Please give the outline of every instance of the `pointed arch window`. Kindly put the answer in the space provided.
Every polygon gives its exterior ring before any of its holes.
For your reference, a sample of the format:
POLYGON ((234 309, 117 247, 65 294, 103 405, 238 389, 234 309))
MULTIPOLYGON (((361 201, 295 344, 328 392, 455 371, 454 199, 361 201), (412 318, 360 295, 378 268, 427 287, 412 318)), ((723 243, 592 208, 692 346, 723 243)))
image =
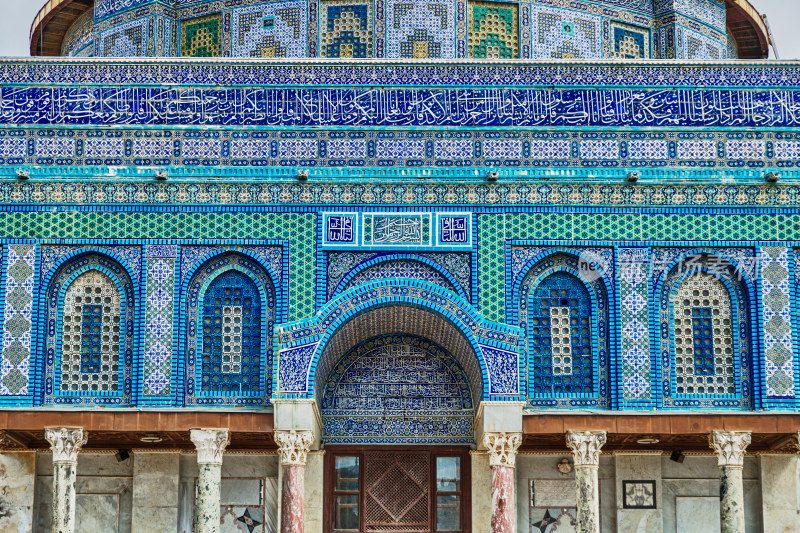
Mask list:
POLYGON ((526 336, 522 345, 528 408, 611 408, 611 397, 609 379, 610 312, 607 279, 602 271, 571 253, 554 253, 540 258, 527 269, 521 269, 518 279, 516 320, 526 336))
POLYGON ((587 289, 577 277, 568 273, 560 272, 551 275, 541 282, 532 295, 529 307, 529 343, 533 376, 531 385, 533 393, 539 395, 559 395, 592 394, 594 386, 594 368, 591 337, 591 300, 587 289))
POLYGON ((259 392, 261 387, 261 369, 263 352, 261 295, 255 283, 247 275, 235 270, 220 274, 209 286, 204 297, 201 321, 202 325, 202 345, 199 386, 201 394, 216 395, 248 395, 259 392))
POLYGON ((736 393, 733 324, 733 316, 730 293, 721 281, 708 273, 699 272, 685 279, 674 293, 672 299, 674 317, 673 324, 675 379, 675 393, 682 395, 731 395, 736 393))
POLYGON ((62 335, 61 340, 60 393, 103 394, 114 394, 120 390, 120 382, 122 298, 113 280, 107 275, 97 270, 90 270, 78 276, 69 286, 64 297, 62 335))
POLYGON ((43 328, 43 357, 40 362, 44 380, 37 392, 37 401, 44 405, 90 406, 94 405, 125 406, 132 404, 136 311, 134 282, 127 268, 109 255, 97 253, 84 253, 66 260, 45 278, 46 291, 42 307, 49 327, 43 328))

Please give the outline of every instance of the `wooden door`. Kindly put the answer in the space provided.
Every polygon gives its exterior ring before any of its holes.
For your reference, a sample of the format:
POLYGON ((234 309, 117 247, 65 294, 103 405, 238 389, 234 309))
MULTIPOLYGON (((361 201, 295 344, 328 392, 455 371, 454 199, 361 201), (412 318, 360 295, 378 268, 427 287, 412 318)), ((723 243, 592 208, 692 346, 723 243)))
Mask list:
POLYGON ((398 450, 328 447, 326 451, 325 502, 325 533, 460 533, 469 531, 469 457, 467 449, 412 449, 398 450))

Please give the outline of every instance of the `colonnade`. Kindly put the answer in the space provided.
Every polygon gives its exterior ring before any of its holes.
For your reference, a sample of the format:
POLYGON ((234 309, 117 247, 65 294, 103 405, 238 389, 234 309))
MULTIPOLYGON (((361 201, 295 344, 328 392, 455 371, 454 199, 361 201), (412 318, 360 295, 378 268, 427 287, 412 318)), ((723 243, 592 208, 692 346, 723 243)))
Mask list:
MULTIPOLYGON (((199 471, 194 523, 196 533, 218 533, 220 528, 220 491, 222 458, 230 440, 229 431, 224 428, 191 429, 190 438, 196 448, 199 471)), ((77 465, 79 452, 88 440, 87 432, 79 427, 50 427, 45 429, 45 436, 53 451, 53 533, 74 533, 77 465)), ((709 436, 709 445, 717 455, 720 472, 720 514, 723 533, 745 533, 742 469, 746 450, 751 441, 751 432, 731 431, 713 431, 709 436)), ((515 533, 517 529, 515 506, 515 469, 517 452, 522 442, 522 433, 486 432, 482 436, 482 445, 488 452, 492 478, 491 490, 492 504, 491 533, 515 533)), ((598 469, 601 450, 607 439, 606 431, 567 431, 566 444, 572 451, 575 469, 577 510, 577 531, 584 533, 600 533, 598 469)), ((307 456, 314 441, 313 431, 275 430, 275 440, 278 445, 282 470, 281 533, 303 533, 304 513, 304 474, 307 456)))

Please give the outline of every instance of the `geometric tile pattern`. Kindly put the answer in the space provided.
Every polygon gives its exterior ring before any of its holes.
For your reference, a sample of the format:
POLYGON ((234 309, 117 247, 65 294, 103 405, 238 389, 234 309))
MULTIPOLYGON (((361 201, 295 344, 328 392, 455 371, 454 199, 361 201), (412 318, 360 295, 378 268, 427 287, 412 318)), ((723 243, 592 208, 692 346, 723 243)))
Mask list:
POLYGON ((509 59, 520 57, 519 42, 518 4, 495 2, 483 2, 475 0, 467 1, 468 9, 468 36, 469 58, 486 58, 509 59))
POLYGON ((532 7, 533 24, 532 22, 533 40, 532 54, 534 58, 565 58, 569 59, 578 58, 590 59, 602 57, 603 42, 602 17, 567 10, 536 6, 532 7))
POLYGON ((2 359, 0 363, 0 395, 27 395, 29 391, 29 374, 31 358, 33 327, 32 315, 34 296, 34 285, 36 261, 36 245, 13 244, 5 246, 5 254, 7 258, 7 266, 5 274, 5 283, 4 314, 2 348, 2 359))
POLYGON ((621 380, 623 401, 632 401, 647 400, 652 396, 651 385, 651 366, 650 356, 648 286, 649 252, 648 248, 620 248, 618 251, 619 271, 620 325, 621 336, 622 364, 621 380))
POLYGON ((221 15, 218 13, 182 21, 181 26, 181 51, 180 53, 182 57, 221 57, 222 27, 221 15))
POLYGON ((289 1, 285 2, 274 2, 232 10, 231 37, 232 43, 231 56, 236 57, 306 57, 308 24, 307 19, 307 3, 299 1, 289 1))
POLYGON ((145 248, 146 262, 145 314, 144 335, 144 358, 142 383, 143 387, 142 394, 143 398, 154 397, 169 397, 172 391, 174 357, 173 352, 174 345, 173 334, 175 278, 175 263, 177 255, 177 245, 150 245, 145 248))
POLYGON ((139 57, 147 54, 147 45, 148 25, 151 23, 148 17, 143 19, 135 20, 119 26, 114 27, 100 34, 100 39, 102 54, 105 57, 139 57))
POLYGON ((455 38, 454 27, 455 19, 453 2, 442 0, 421 1, 417 0, 390 0, 387 4, 387 58, 453 58, 455 53, 455 38))
POLYGON ((319 24, 321 33, 320 42, 321 57, 336 58, 365 58, 372 57, 373 43, 373 19, 372 15, 373 1, 365 2, 361 0, 323 0, 320 7, 321 15, 319 24))
POLYGON ((791 306, 790 267, 789 263, 790 251, 788 247, 761 247, 760 252, 761 280, 762 288, 762 319, 765 349, 765 379, 768 397, 794 397, 795 391, 791 306))
POLYGON ((615 59, 650 59, 650 30, 648 29, 621 23, 615 21, 611 23, 611 45, 612 57, 615 59))

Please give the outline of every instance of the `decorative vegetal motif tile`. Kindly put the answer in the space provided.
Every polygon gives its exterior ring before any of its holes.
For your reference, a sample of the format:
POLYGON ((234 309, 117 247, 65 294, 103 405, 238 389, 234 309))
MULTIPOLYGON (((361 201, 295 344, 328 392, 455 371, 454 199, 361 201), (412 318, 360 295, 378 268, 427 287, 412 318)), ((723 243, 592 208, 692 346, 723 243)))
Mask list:
POLYGON ((173 356, 174 348, 173 331, 174 318, 175 264, 178 249, 176 245, 150 245, 145 248, 146 260, 145 319, 144 328, 144 352, 142 376, 142 396, 145 400, 150 397, 169 397, 172 391, 174 360, 173 356))
POLYGON ((498 139, 496 140, 487 140, 483 142, 484 157, 487 159, 519 159, 522 155, 522 140, 514 140, 498 139))
POLYGON ((29 375, 31 359, 32 339, 34 331, 32 313, 33 315, 34 286, 36 263, 36 245, 14 244, 5 246, 6 264, 3 334, 2 361, 0 365, 0 395, 22 396, 29 393, 29 375))
POLYGON ((151 22, 149 18, 144 18, 129 22, 123 25, 114 27, 100 34, 100 44, 103 57, 135 57, 147 55, 147 45, 148 29, 151 22))
POLYGON ((767 396, 778 398, 795 397, 795 368, 793 352, 790 274, 790 249, 785 247, 761 247, 760 257, 762 292, 762 320, 764 331, 765 359, 765 379, 767 390, 767 396))
POLYGON ((406 443, 467 443, 472 441, 473 402, 468 379, 458 362, 440 346, 418 337, 393 335, 370 340, 356 347, 340 360, 328 377, 321 405, 326 442, 339 443, 401 442, 406 443))
POLYGON ((328 151, 328 157, 332 159, 353 159, 362 160, 366 157, 367 151, 367 141, 362 139, 340 139, 335 140, 330 140, 327 147, 328 151))
POLYGON ((730 140, 726 142, 726 154, 728 158, 735 159, 742 159, 749 160, 762 159, 765 157, 766 143, 762 140, 730 140))
POLYGON ((467 27, 468 31, 468 49, 470 58, 486 58, 509 59, 520 57, 519 44, 519 21, 518 4, 499 2, 468 1, 467 27))
POLYGON ((650 257, 648 248, 620 248, 618 252, 619 275, 620 321, 622 356, 622 395, 624 401, 646 400, 652 398, 651 383, 651 370, 649 328, 648 279, 650 257))
POLYGON ((42 158, 65 158, 74 157, 76 142, 74 138, 58 137, 47 137, 36 139, 36 156, 42 158))
POLYGON ((628 143, 629 159, 642 160, 661 160, 669 158, 669 153, 668 142, 665 140, 633 140, 628 143))
POLYGON ((0 138, 0 157, 12 159, 12 160, 25 157, 27 143, 24 137, 17 136, 13 137, 9 136, 9 137, 0 138))
POLYGON ((469 253, 435 253, 415 254, 332 252, 328 254, 327 269, 328 281, 327 300, 336 294, 356 285, 379 279, 392 278, 406 278, 423 280, 442 287, 461 295, 467 299, 471 299, 471 273, 469 253))
POLYGON ((603 266, 610 251, 575 250, 570 253, 541 254, 534 248, 530 259, 524 262, 523 269, 514 279, 517 314, 517 323, 526 334, 521 344, 520 355, 527 370, 524 380, 527 384, 528 407, 585 407, 606 408, 610 406, 608 365, 609 349, 609 292, 614 289, 608 283, 603 266))
POLYGON ((613 21, 610 26, 611 52, 611 56, 615 59, 650 59, 650 30, 648 29, 619 22, 613 21))
POLYGON ((751 315, 752 279, 749 267, 710 252, 678 254, 667 266, 667 275, 658 265, 663 264, 662 249, 654 249, 653 253, 654 289, 658 304, 654 314, 657 318, 659 330, 668 333, 657 337, 662 376, 663 404, 665 408, 684 407, 749 409, 752 405, 752 335, 753 319, 751 315))
POLYGON ((658 16, 667 14, 671 12, 676 12, 682 15, 693 18, 717 29, 721 31, 725 31, 726 19, 726 9, 724 4, 714 0, 654 0, 653 5, 654 9, 654 13, 658 16))
POLYGON ((222 49, 222 26, 221 13, 214 14, 181 21, 181 48, 180 55, 183 57, 220 57, 222 49))
POLYGON ((264 4, 232 10, 232 45, 231 52, 233 57, 306 57, 308 24, 307 17, 307 1, 285 1, 264 4))
POLYGON ((534 58, 601 58, 603 50, 603 34, 601 17, 573 11, 548 7, 532 6, 532 22, 533 39, 532 54, 534 58))
POLYGON ((194 159, 215 159, 220 157, 222 146, 222 140, 211 138, 201 138, 199 139, 186 139, 183 143, 183 153, 184 157, 194 159))
POLYGON ((677 141, 676 146, 678 159, 683 160, 708 160, 715 159, 717 155, 716 144, 713 140, 693 140, 689 141, 677 141))
POLYGON ((269 264, 269 256, 282 256, 280 247, 262 248, 260 255, 248 248, 249 253, 261 257, 257 260, 236 251, 221 252, 209 247, 187 247, 182 249, 181 280, 189 279, 182 299, 187 327, 186 341, 184 350, 186 365, 185 386, 185 405, 267 405, 271 394, 271 381, 266 377, 271 375, 272 363, 272 338, 277 309, 276 293, 273 279, 260 261, 269 264), (230 331, 232 335, 225 335, 222 331, 230 331))
POLYGON ((322 0, 320 4, 321 15, 320 20, 320 56, 331 58, 368 58, 373 56, 373 6, 371 0, 322 0))
POLYGON ((623 480, 623 508, 628 509, 653 509, 657 508, 656 485, 656 481, 635 481, 623 480))
POLYGON ((119 138, 95 138, 91 139, 87 139, 84 145, 84 154, 87 159, 96 159, 119 158, 124 155, 124 140, 119 138))
MULTIPOLYGON (((45 360, 45 382, 42 401, 44 405, 62 405, 81 406, 96 405, 125 406, 131 404, 135 313, 136 307, 134 283, 126 269, 109 255, 90 253, 66 259, 50 278, 50 268, 45 269, 44 252, 43 248, 42 272, 45 276, 46 296, 42 318, 56 326, 45 331, 44 349, 53 355, 45 360)), ((110 253, 125 250, 121 247, 108 249, 110 253)), ((140 261, 142 251, 131 249, 130 252, 137 252, 140 261)), ((66 248, 78 253, 81 248, 66 248)))
POLYGON ((447 59, 455 57, 455 44, 454 25, 455 21, 454 2, 446 0, 434 0, 419 2, 411 0, 389 0, 387 7, 387 58, 442 58, 447 59))
POLYGON ((610 160, 619 159, 620 155, 620 150, 618 141, 614 140, 586 140, 580 142, 580 151, 581 157, 585 159, 604 160, 610 160))

